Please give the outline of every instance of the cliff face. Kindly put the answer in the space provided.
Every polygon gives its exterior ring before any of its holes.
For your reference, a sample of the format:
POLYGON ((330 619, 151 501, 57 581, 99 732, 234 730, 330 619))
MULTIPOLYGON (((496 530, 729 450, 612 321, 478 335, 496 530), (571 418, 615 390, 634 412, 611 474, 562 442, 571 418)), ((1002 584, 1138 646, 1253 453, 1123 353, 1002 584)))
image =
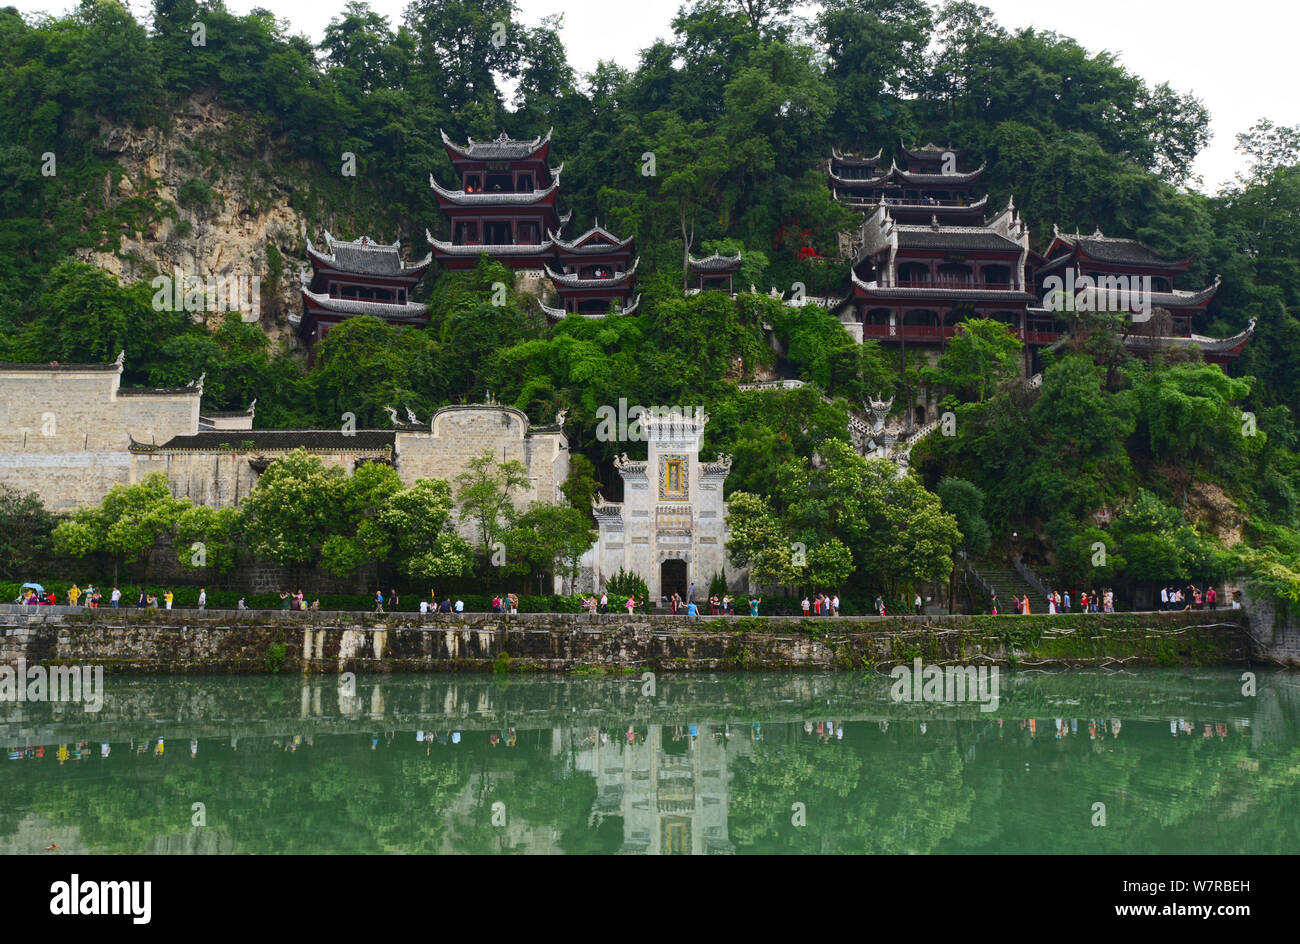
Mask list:
MULTIPOLYGON (((205 94, 188 99, 172 116, 166 127, 141 128, 104 122, 95 145, 96 154, 114 161, 121 170, 102 179, 103 198, 108 205, 136 197, 145 197, 157 208, 134 228, 124 223, 116 252, 83 250, 81 259, 115 274, 123 283, 157 276, 240 277, 260 279, 260 324, 276 346, 296 344, 287 315, 300 312, 299 277, 311 271, 304 258, 307 236, 320 243, 325 228, 339 228, 350 236, 350 220, 340 224, 333 209, 339 202, 320 168, 300 159, 287 157, 288 148, 270 132, 263 119, 231 110, 205 94)), ((398 224, 380 222, 374 235, 392 237, 398 224)), ((210 322, 222 316, 212 311, 194 315, 210 322)))

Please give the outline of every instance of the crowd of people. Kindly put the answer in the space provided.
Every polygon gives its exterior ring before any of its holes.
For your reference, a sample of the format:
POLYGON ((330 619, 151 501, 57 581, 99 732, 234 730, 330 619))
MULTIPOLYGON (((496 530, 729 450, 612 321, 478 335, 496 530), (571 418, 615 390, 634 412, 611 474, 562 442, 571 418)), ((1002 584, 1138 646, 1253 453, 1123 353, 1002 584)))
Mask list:
MULTIPOLYGON (((1075 612, 1088 613, 1108 613, 1115 612, 1115 598, 1113 589, 1105 588, 1100 593, 1096 590, 1082 591, 1049 591, 1047 595, 1047 613, 1051 615, 1075 612), (1077 605, 1077 611, 1073 608, 1077 605)), ((1033 615, 1029 596, 1013 595, 1010 608, 1004 610, 994 589, 990 602, 992 615, 1033 615)))
MULTIPOLYGON (((1182 588, 1173 585, 1162 587, 1160 593, 1160 610, 1199 610, 1203 609, 1214 610, 1218 609, 1219 595, 1217 589, 1212 585, 1203 590, 1191 583, 1182 588)), ((1232 596, 1232 609, 1241 608, 1239 591, 1232 596)))

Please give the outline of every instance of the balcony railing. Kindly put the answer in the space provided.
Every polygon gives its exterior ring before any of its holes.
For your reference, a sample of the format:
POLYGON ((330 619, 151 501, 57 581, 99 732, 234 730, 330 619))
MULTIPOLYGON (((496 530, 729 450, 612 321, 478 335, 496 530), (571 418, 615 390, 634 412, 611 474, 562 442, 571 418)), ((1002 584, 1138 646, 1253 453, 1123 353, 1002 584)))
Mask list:
MULTIPOLYGON (((956 336, 962 325, 881 325, 867 324, 862 326, 864 339, 935 341, 950 339, 956 336)), ((1024 330, 1012 328, 1012 333, 1023 342, 1033 345, 1045 345, 1053 343, 1060 339, 1061 331, 1024 330)))
POLYGON ((1015 287, 1008 283, 979 282, 971 280, 951 278, 897 280, 894 287, 921 289, 931 288, 938 289, 986 290, 1010 291, 1015 287))

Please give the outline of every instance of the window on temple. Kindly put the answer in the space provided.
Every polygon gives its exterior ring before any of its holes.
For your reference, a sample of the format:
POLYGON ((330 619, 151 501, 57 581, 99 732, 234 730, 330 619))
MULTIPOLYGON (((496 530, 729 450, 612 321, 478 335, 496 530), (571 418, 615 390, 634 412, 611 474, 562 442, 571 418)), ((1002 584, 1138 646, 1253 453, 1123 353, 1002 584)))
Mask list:
POLYGON ((477 174, 468 174, 465 179, 465 188, 466 192, 479 192, 482 190, 481 177, 477 174))
POLYGON ((998 265, 987 265, 982 267, 982 273, 984 284, 993 285, 1010 285, 1011 281, 1011 272, 1009 267, 998 265))
POLYGON ((488 245, 512 245, 511 227, 510 222, 501 222, 485 222, 484 227, 484 243, 488 245))
POLYGON ((898 277, 900 284, 905 285, 929 284, 930 279, 929 267, 921 263, 904 263, 898 267, 898 277))
POLYGON ((453 243, 459 245, 475 244, 479 242, 478 235, 478 224, 475 222, 458 222, 456 225, 453 243))
POLYGON ((971 267, 966 265, 948 263, 939 267, 939 282, 951 284, 973 284, 973 277, 971 267))
POLYGON ((513 183, 510 174, 488 174, 486 178, 485 191, 491 193, 505 193, 514 192, 513 183))

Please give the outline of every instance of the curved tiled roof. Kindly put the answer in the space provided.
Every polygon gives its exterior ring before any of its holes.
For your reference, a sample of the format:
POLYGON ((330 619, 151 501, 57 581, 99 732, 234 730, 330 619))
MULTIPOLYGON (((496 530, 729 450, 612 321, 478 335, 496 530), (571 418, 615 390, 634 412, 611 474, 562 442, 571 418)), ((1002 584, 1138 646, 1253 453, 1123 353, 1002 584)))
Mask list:
POLYGON ((832 151, 832 160, 838 162, 851 166, 873 166, 879 163, 883 153, 883 148, 877 151, 876 155, 869 157, 861 155, 843 152, 833 146, 832 151))
MULTIPOLYGON (((591 320, 600 320, 606 318, 610 314, 616 314, 621 317, 630 317, 637 313, 642 295, 638 294, 634 301, 617 312, 595 314, 583 313, 574 313, 591 320)), ((561 321, 571 314, 562 308, 554 308, 538 302, 548 320, 555 322, 561 321)))
POLYGON ((931 159, 946 152, 950 152, 959 157, 965 153, 963 149, 948 147, 942 147, 930 142, 920 147, 909 147, 900 140, 900 147, 904 155, 910 158, 931 159))
POLYGON ((723 256, 716 253, 711 256, 700 258, 688 254, 688 261, 691 269, 699 271, 726 271, 738 267, 742 259, 742 252, 732 256, 723 256))
POLYGON ((882 298, 915 299, 940 298, 959 300, 981 300, 1004 301, 1013 304, 1036 301, 1036 297, 1029 293, 1008 289, 972 287, 968 288, 955 288, 939 285, 916 287, 906 287, 884 286, 875 281, 869 282, 864 281, 851 270, 852 285, 863 293, 882 298))
POLYGON ((387 320, 401 319, 420 320, 427 312, 427 306, 420 303, 391 304, 371 299, 356 299, 336 298, 325 294, 312 292, 304 288, 302 292, 303 296, 328 311, 355 315, 372 314, 387 320))
POLYGON ((346 433, 339 429, 327 430, 293 429, 289 430, 233 430, 203 431, 193 434, 177 436, 160 445, 131 442, 129 448, 134 452, 178 451, 197 452, 219 452, 231 450, 245 452, 288 451, 301 447, 313 451, 325 450, 355 452, 391 450, 395 441, 394 432, 379 430, 357 430, 346 433))
POLYGON ((842 177, 831 171, 827 171, 831 179, 837 186, 852 187, 876 187, 883 186, 890 182, 891 178, 889 172, 874 177, 858 179, 842 177))
POLYGON ((461 157, 472 160, 504 160, 529 158, 552 140, 553 127, 542 137, 537 137, 530 141, 508 138, 503 131, 498 139, 478 143, 469 137, 467 145, 458 145, 451 141, 444 131, 440 131, 441 139, 446 147, 461 157))
POLYGON ((548 231, 548 236, 558 249, 572 253, 589 253, 593 254, 626 248, 635 240, 630 236, 621 240, 596 222, 590 229, 570 241, 564 241, 554 231, 548 231), (583 241, 593 235, 597 235, 608 241, 598 243, 583 245, 583 241))
POLYGON ((450 190, 439 185, 433 175, 429 177, 430 185, 439 199, 453 204, 469 206, 502 205, 533 205, 546 200, 557 192, 564 164, 552 170, 552 182, 547 188, 523 193, 497 192, 482 192, 468 193, 463 190, 450 190))
POLYGON ((891 165, 891 175, 905 183, 920 185, 936 185, 968 183, 974 181, 984 172, 986 165, 982 164, 979 168, 968 172, 946 174, 942 173, 936 174, 914 173, 900 169, 895 165, 891 165))
POLYGON ((1090 236, 1062 233, 1054 228, 1054 239, 1077 249, 1081 254, 1094 261, 1165 268, 1186 267, 1192 257, 1173 259, 1160 255, 1148 246, 1133 238, 1107 237, 1098 230, 1090 236))
POLYGON ((492 245, 488 244, 468 245, 456 244, 435 239, 426 231, 426 239, 437 252, 455 256, 476 256, 483 252, 493 257, 502 256, 524 256, 541 255, 548 256, 553 252, 554 244, 550 239, 538 244, 512 244, 492 245))
POLYGON ((604 279, 590 278, 585 279, 573 274, 554 272, 548 264, 545 269, 547 275, 555 284, 573 288, 599 288, 620 286, 630 280, 635 273, 639 264, 639 256, 627 270, 604 279))
POLYGON ((1196 347, 1206 353, 1232 354, 1245 344, 1254 333, 1256 326, 1256 319, 1251 319, 1246 328, 1236 334, 1223 338, 1194 334, 1189 337, 1169 336, 1153 336, 1130 334, 1124 338, 1124 346, 1140 350, 1151 350, 1196 347))
POLYGON ((408 265, 403 262, 400 255, 400 240, 390 244, 379 244, 365 237, 355 241, 336 240, 327 230, 325 235, 328 252, 321 252, 308 239, 307 250, 310 256, 324 265, 347 272, 372 275, 415 275, 423 271, 432 261, 432 256, 428 255, 421 261, 408 265))
POLYGON ((954 249, 988 249, 1019 252, 1023 247, 1018 243, 985 227, 970 227, 947 225, 896 224, 899 248, 954 249))

